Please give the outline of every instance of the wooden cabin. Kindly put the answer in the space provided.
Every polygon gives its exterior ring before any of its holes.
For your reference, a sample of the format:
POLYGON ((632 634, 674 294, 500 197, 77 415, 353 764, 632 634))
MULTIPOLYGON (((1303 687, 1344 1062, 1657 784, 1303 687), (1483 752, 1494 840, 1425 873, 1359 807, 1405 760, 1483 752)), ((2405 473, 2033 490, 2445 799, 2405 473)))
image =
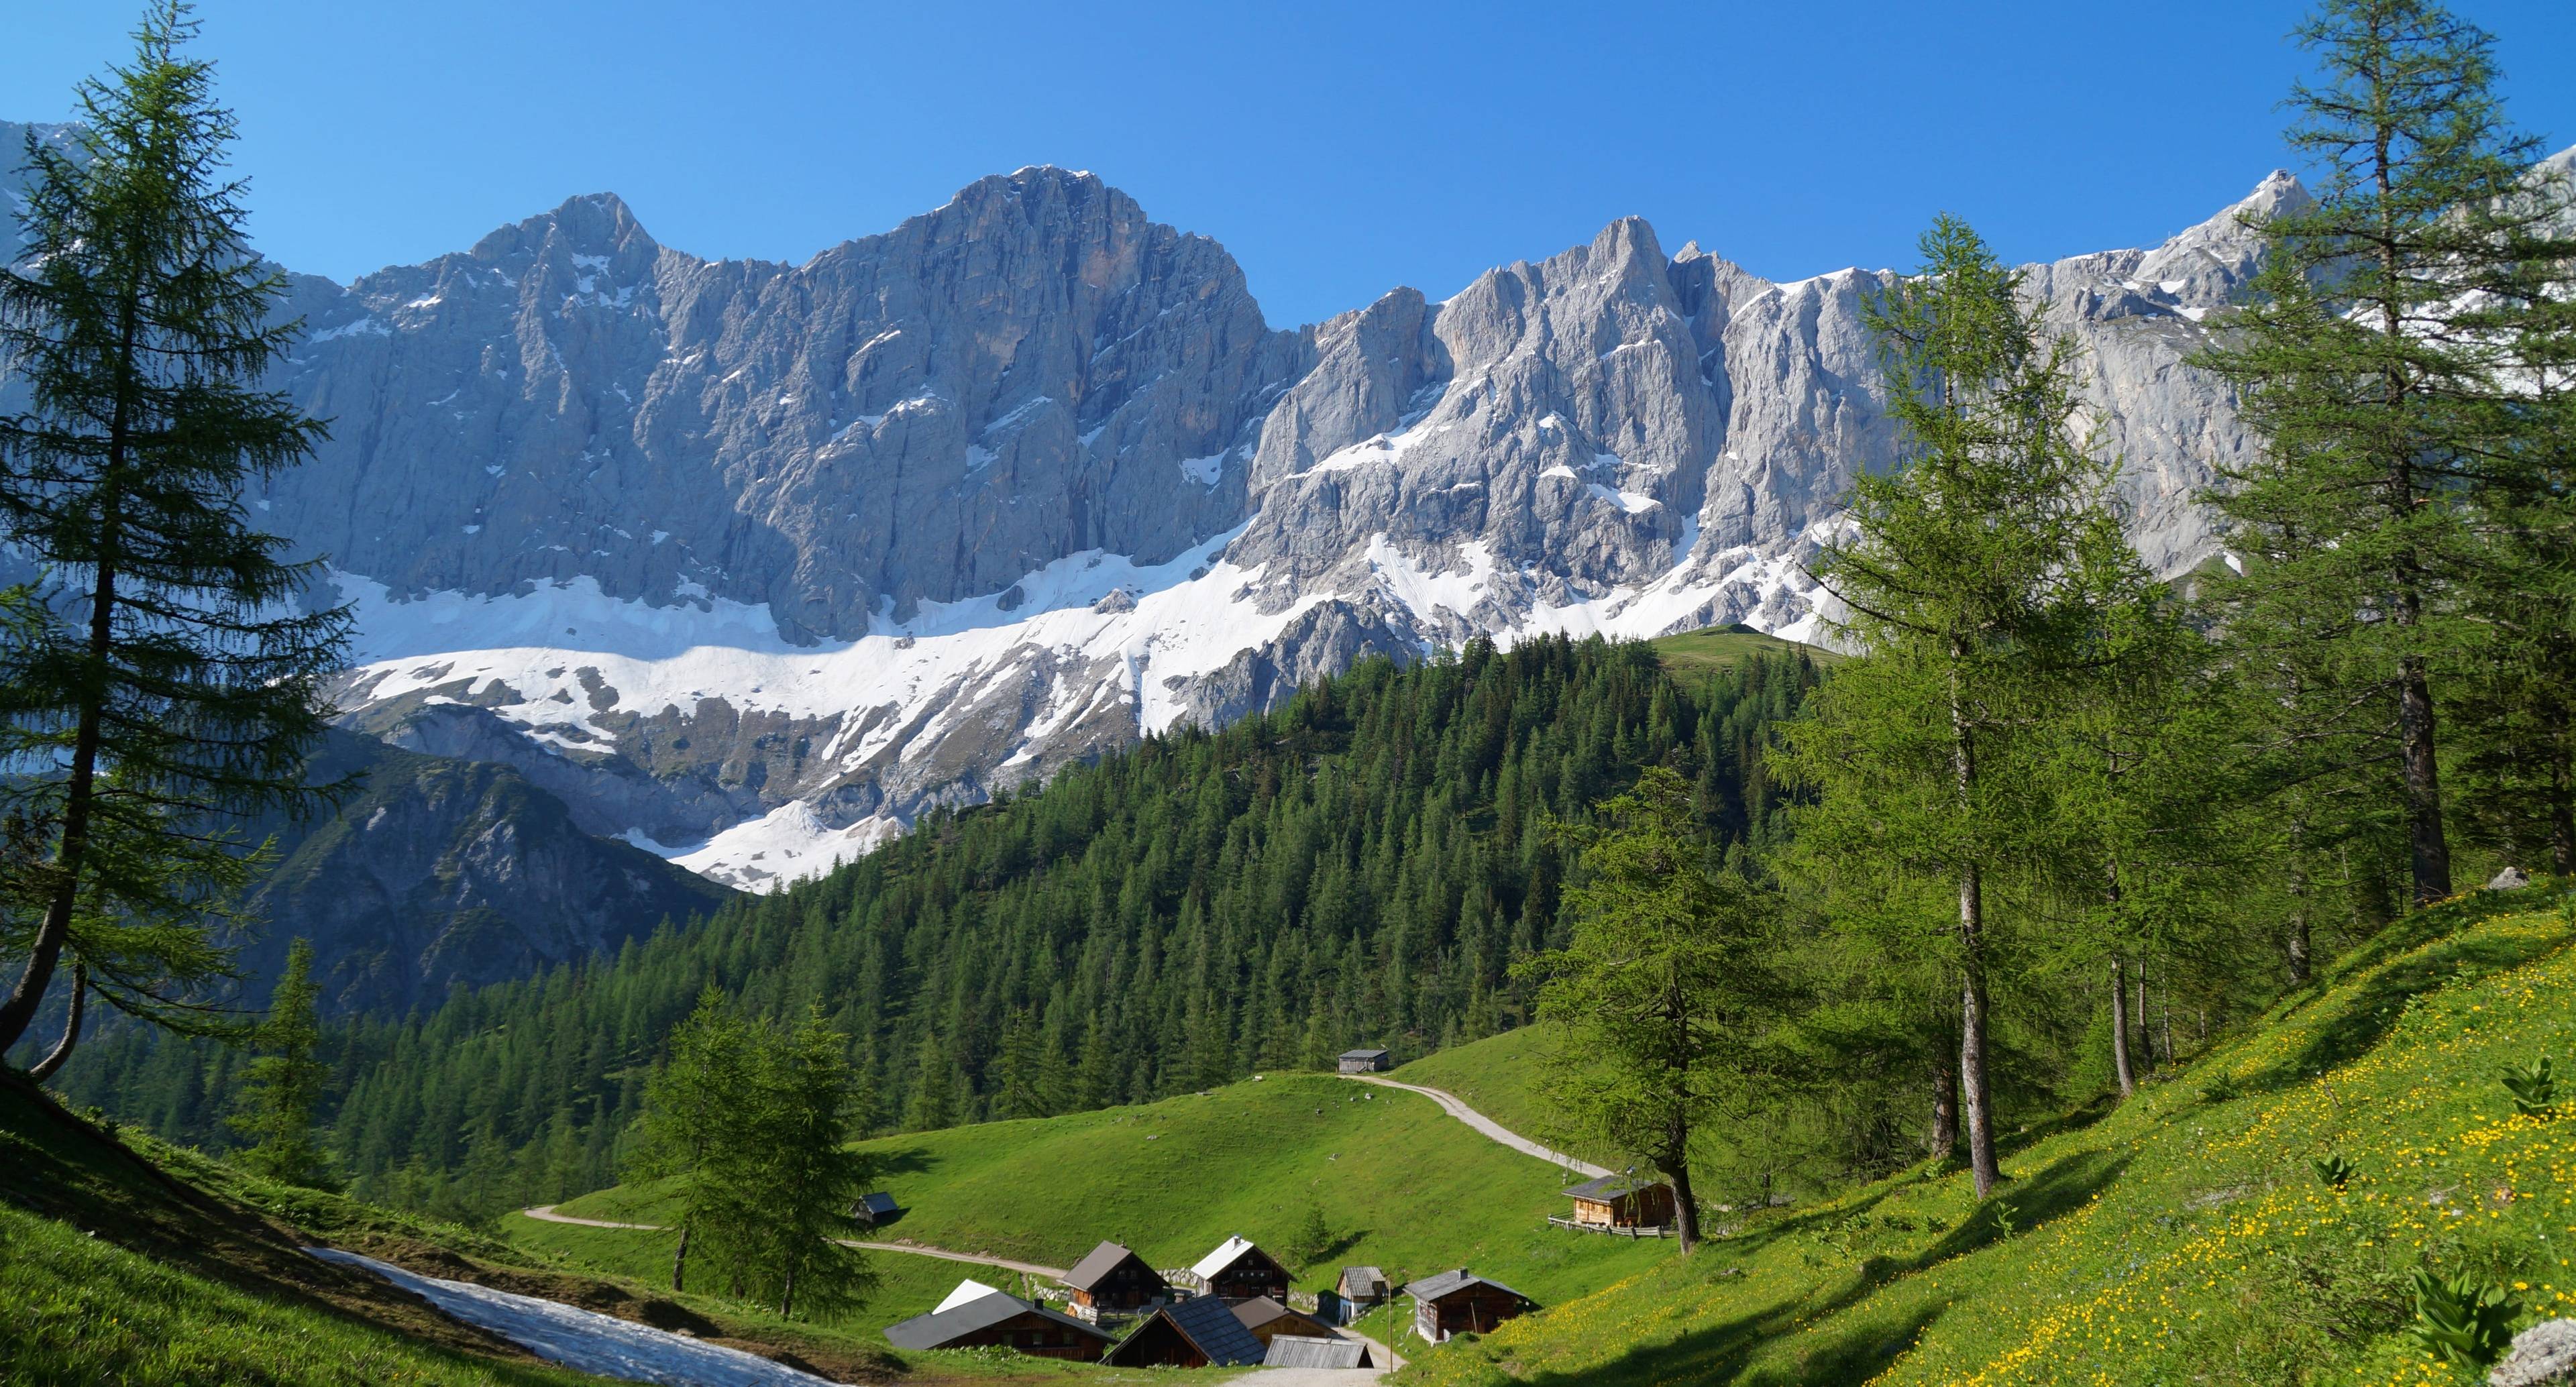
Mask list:
POLYGON ((849 1215, 852 1223, 859 1228, 870 1229, 891 1223, 900 1217, 904 1211, 889 1192, 878 1191, 865 1194, 850 1206, 849 1215))
POLYGON ((1675 1222, 1676 1206, 1673 1188, 1668 1183, 1626 1175, 1605 1176, 1563 1191, 1573 1202, 1572 1222, 1579 1227, 1617 1228, 1668 1227, 1675 1222))
POLYGON ((1381 1072, 1391 1068, 1391 1055, 1387 1049, 1354 1049, 1341 1053, 1338 1064, 1339 1072, 1346 1074, 1381 1072))
POLYGON ((1250 1366, 1264 1362, 1267 1348, 1246 1329, 1230 1307, 1212 1297, 1199 1297, 1163 1304, 1104 1356, 1103 1362, 1120 1367, 1168 1366, 1184 1368, 1250 1366))
POLYGON ((968 1280, 934 1310, 887 1327, 883 1334, 895 1347, 912 1350, 1001 1347, 1036 1356, 1084 1362, 1099 1362, 1115 1337, 1093 1325, 968 1280))
POLYGON ((1172 1289, 1163 1276, 1128 1247, 1105 1239, 1068 1271, 1063 1282, 1071 1289, 1069 1312, 1082 1319, 1097 1322, 1104 1313, 1113 1316, 1137 1313, 1174 1299, 1172 1289))
POLYGON ((1409 1283, 1402 1291, 1416 1300, 1415 1332, 1429 1342, 1440 1343, 1457 1333, 1483 1333, 1536 1307, 1535 1302, 1510 1288, 1461 1268, 1409 1283))
POLYGON ((1287 1269, 1244 1237, 1233 1236, 1193 1266, 1191 1272, 1203 1288, 1203 1294, 1231 1304, 1267 1296, 1285 1304, 1292 1279, 1287 1269))
POLYGON ((1372 1306, 1385 1302, 1390 1292, 1388 1277, 1380 1267, 1364 1266, 1344 1266, 1334 1289, 1341 1299, 1355 1305, 1372 1306))
POLYGON ((1283 1334, 1307 1337, 1340 1338, 1338 1332, 1319 1318, 1296 1310, 1266 1296, 1232 1306, 1233 1312, 1246 1329, 1266 1348, 1276 1338, 1283 1334))

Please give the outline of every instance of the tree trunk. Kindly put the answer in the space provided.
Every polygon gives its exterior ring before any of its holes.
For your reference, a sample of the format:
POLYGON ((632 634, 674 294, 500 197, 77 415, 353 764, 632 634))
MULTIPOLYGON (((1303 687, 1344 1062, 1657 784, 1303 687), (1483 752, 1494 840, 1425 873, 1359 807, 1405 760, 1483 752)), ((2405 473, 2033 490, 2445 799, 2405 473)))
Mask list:
POLYGON ((676 1294, 685 1291, 685 1271, 691 1231, 690 1225, 684 1222, 680 1227, 672 1268, 671 1288, 676 1294))
POLYGON ((1701 1236, 1697 1208, 1687 1159, 1658 1163, 1672 1184, 1675 1204, 1675 1222, 1681 1254, 1687 1256, 1697 1245, 1701 1236))
POLYGON ((2152 1049, 2143 1042, 2147 1032, 2147 957, 2143 948, 2138 963, 2133 987, 2134 999, 2133 1027, 2140 1040, 2140 1051, 2148 1069, 2155 1067, 2152 1049))
MULTIPOLYGON (((2312 939, 2309 922, 2309 881, 2301 866, 2292 865, 2288 889, 2293 903, 2284 942, 2290 982, 2293 987, 2305 986, 2310 979, 2312 939)), ((2303 863, 2305 859, 2301 852, 2301 840, 2304 835, 2304 821, 2294 817, 2291 826, 2290 856, 2294 864, 2303 863)))
POLYGON ((795 1273, 792 1266, 784 1277, 779 1313, 781 1320, 791 1318, 795 1284, 795 1273))
POLYGON ((2125 992, 2122 963, 2115 951, 2110 962, 2110 1001, 2111 1043, 2119 1089, 2124 1100, 2135 1095, 2135 1081, 2129 1049, 2129 1039, 2125 1016, 2125 992))
POLYGON ((1958 1141, 1958 1085, 1954 1061, 1946 1053, 1936 1059, 1933 1070, 1934 1105, 1930 1155, 1945 1160, 1955 1154, 1958 1141))
MULTIPOLYGON (((1991 1096, 1986 1074, 1986 989, 1982 963, 1972 955, 1963 980, 1962 1005, 1961 1085, 1970 1163, 1978 1199, 1987 1198, 2000 1176, 1993 1137, 1991 1096)), ((1976 888, 1974 872, 1963 879, 1963 912, 1973 907, 1976 888)))
POLYGON ((26 1072, 31 1080, 41 1084, 59 1070, 77 1044, 82 1029, 88 988, 85 963, 76 959, 73 967, 70 1006, 64 1032, 56 1047, 26 1072))
MULTIPOLYGON (((0 1055, 16 1045, 40 1005, 65 942, 83 879, 98 757, 101 748, 105 693, 100 683, 92 683, 81 696, 65 791, 62 831, 52 866, 57 880, 16 986, 0 1009, 0 1055)), ((98 562, 93 572, 86 652, 94 664, 104 669, 112 648, 121 543, 121 476, 131 443, 135 363, 141 321, 140 287, 129 283, 121 309, 121 337, 116 400, 110 424, 99 518, 98 562)))
MULTIPOLYGON (((2435 713, 2423 660, 2410 655, 2402 662, 2399 699, 2400 749, 2407 808, 2414 905, 2423 907, 2452 895, 2451 872, 2443 823, 2435 751, 2435 713)), ((2401 621, 2410 626, 2415 623, 2406 613, 2418 603, 2411 591, 2400 597, 2401 621)))
MULTIPOLYGON (((1960 1076, 1970 1162, 1978 1198, 1985 1199, 1996 1181, 1998 1169, 1993 1143, 1991 1102, 1985 1056, 1987 1000, 1982 955, 1982 905, 1980 865, 1972 860, 1963 867, 1959 880, 1959 924, 1963 980, 1960 1076)), ((1951 649, 1953 660, 1948 690, 1953 731, 1954 788, 1963 813, 1972 812, 1977 772, 1974 743, 1957 670, 1965 658, 1964 648, 1954 639, 1951 649)))

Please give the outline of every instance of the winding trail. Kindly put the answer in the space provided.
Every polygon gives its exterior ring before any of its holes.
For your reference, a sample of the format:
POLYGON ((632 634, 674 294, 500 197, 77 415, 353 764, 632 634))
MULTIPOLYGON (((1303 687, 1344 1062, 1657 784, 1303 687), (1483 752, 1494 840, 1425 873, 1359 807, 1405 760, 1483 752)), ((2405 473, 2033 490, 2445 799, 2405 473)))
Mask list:
POLYGON ((1449 1114, 1491 1140, 1531 1156, 1594 1178, 1606 1177, 1616 1173, 1607 1168, 1546 1147, 1510 1131, 1447 1091, 1366 1074, 1343 1074, 1338 1077, 1372 1085, 1408 1091, 1428 1097, 1449 1114))
MULTIPOLYGON (((987 1255, 966 1253, 918 1244, 847 1239, 833 1239, 837 1243, 854 1248, 917 1255, 955 1262, 996 1267, 1059 1280, 1067 1274, 1067 1269, 987 1255)), ((560 1214, 553 1204, 521 1209, 523 1216, 545 1222, 592 1227, 646 1231, 666 1231, 666 1226, 604 1220, 560 1214)))

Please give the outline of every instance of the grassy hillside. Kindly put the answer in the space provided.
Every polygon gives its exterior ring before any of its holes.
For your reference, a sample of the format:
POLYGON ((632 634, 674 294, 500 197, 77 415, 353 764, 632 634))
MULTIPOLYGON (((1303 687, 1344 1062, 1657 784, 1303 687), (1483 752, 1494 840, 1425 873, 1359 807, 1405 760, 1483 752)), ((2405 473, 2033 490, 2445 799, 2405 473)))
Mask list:
MULTIPOLYGON (((894 1353, 870 1327, 786 1323, 719 1299, 661 1293, 668 1261, 638 1263, 629 1277, 570 1270, 535 1239, 517 1243, 312 1191, 274 1184, 191 1151, 94 1127, 10 1079, 0 1078, 0 1326, 0 1382, 187 1387, 208 1383, 349 1387, 385 1383, 550 1387, 603 1380, 546 1364, 505 1341, 449 1320, 369 1273, 309 1258, 301 1249, 318 1243, 347 1248, 426 1274, 535 1295, 749 1350, 844 1381, 935 1384, 1051 1382, 1089 1370, 1006 1353, 894 1353)), ((957 1267, 889 1257, 882 1296, 902 1299, 912 1313, 955 1284, 957 1267)))
POLYGON ((2406 1275, 2416 1267, 2474 1274, 2518 1294, 2532 1316, 2576 1313, 2576 1279, 2564 1257, 2576 1229, 2576 1116, 2516 1117, 2497 1076, 2506 1064, 2576 1054, 2576 905, 2537 889, 2458 900, 2397 925, 2243 1036, 2105 1116, 2015 1138, 1997 1205, 1977 1206, 1964 1174, 1922 1168, 1823 1205, 1779 1214, 1593 1295, 1427 1356, 1402 1379, 1411 1384, 1565 1383, 2204 1384, 2474 1383, 2476 1373, 2432 1362, 2402 1334, 2414 1313, 2406 1275), (2338 1152, 2357 1168, 2341 1193, 2319 1180, 2311 1161, 2338 1152))
MULTIPOLYGON (((1475 1109, 1513 1131, 1561 1149, 1567 1149, 1547 1136, 1548 1116, 1535 1090, 1543 1034, 1537 1027, 1522 1027, 1481 1040, 1443 1050, 1397 1068, 1389 1077, 1454 1093, 1475 1109)), ((1595 1160, 1608 1160, 1604 1153, 1575 1150, 1573 1154, 1595 1160)))
MULTIPOLYGON (((1314 1075, 1274 1075, 1148 1105, 923 1133, 867 1143, 887 1164, 884 1183, 911 1211, 884 1236, 1065 1267, 1105 1236, 1125 1240, 1161 1267, 1185 1266, 1238 1231, 1282 1255, 1309 1207, 1321 1208, 1336 1237, 1332 1249, 1298 1272, 1303 1287, 1328 1286, 1344 1263, 1372 1263, 1414 1275, 1463 1264, 1487 1271, 1546 1303, 1581 1295, 1644 1272, 1673 1245, 1583 1236, 1547 1228, 1546 1215, 1562 1211, 1557 1170, 1479 1137, 1420 1096, 1314 1075)), ((667 1235, 536 1226, 513 1218, 509 1231, 589 1264, 636 1266, 668 1249, 667 1235)), ((882 1295, 868 1308, 885 1323, 925 1308, 969 1268, 880 1254, 877 1265, 922 1287, 919 1299, 899 1305, 882 1295)), ((565 1213, 636 1222, 665 1221, 651 1190, 619 1188, 566 1203, 565 1213)))
POLYGON ((598 1380, 545 1365, 512 1347, 456 1325, 366 1273, 322 1263, 301 1253, 302 1234, 274 1218, 173 1178, 12 1080, 0 1079, 0 1325, 0 1381, 37 1383, 112 1382, 142 1387, 216 1382, 274 1384, 572 1384, 598 1380))
POLYGON ((1648 642, 1666 672, 1689 683, 1721 671, 1732 669, 1753 653, 1801 653, 1820 664, 1829 665, 1844 657, 1823 648, 1776 637, 1739 625, 1705 629, 1656 638, 1648 642))

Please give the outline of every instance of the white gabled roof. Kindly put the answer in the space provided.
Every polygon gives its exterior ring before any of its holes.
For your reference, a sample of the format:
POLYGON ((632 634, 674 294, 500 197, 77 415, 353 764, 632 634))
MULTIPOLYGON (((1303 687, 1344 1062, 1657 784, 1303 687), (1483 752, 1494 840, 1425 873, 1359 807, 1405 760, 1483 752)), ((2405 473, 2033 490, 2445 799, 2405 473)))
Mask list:
POLYGON ((991 1295, 1002 1294, 998 1289, 971 1279, 965 1279, 940 1303, 932 1313, 944 1313, 958 1306, 970 1303, 991 1295))
POLYGON ((1251 1241, 1239 1235, 1231 1237, 1192 1267, 1193 1273, 1203 1279, 1210 1278, 1226 1269, 1255 1247, 1251 1241))

